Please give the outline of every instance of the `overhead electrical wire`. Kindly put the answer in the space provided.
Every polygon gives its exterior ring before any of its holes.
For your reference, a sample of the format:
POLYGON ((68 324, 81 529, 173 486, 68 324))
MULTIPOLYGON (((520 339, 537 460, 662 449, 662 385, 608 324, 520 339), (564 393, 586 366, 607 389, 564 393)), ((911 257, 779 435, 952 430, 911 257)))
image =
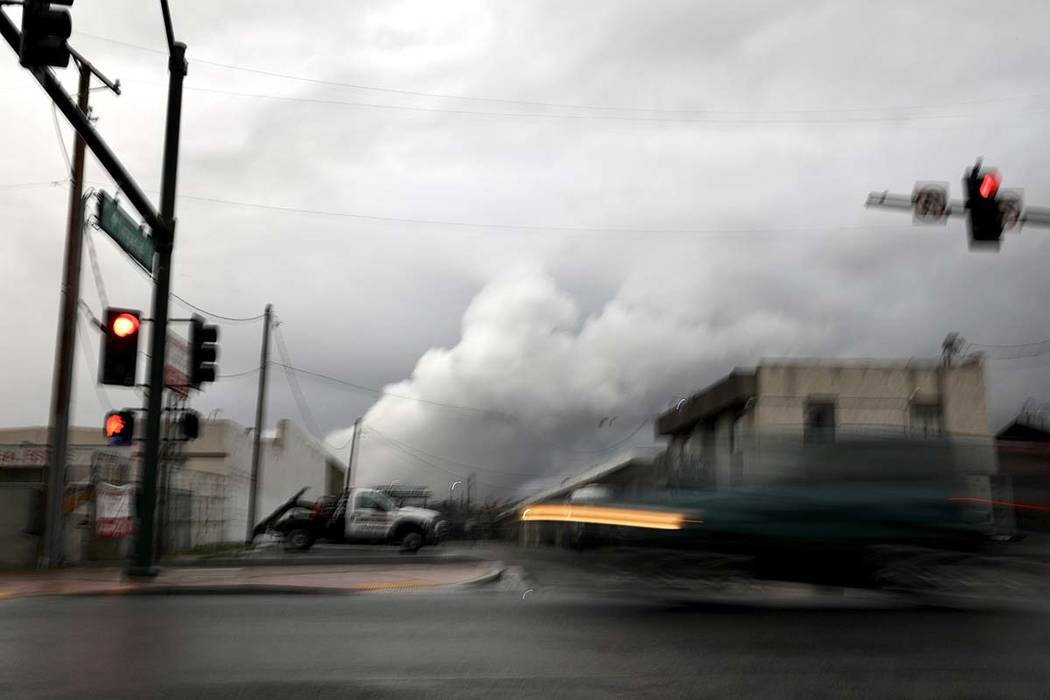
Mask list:
POLYGON ((71 177, 73 171, 71 159, 62 134, 57 114, 57 106, 52 102, 52 112, 53 122, 58 143, 61 154, 66 166, 66 171, 71 177))
POLYGON ((400 223, 486 229, 583 233, 665 234, 682 235, 701 235, 708 234, 725 235, 748 234, 776 234, 788 232, 810 233, 852 231, 866 232, 900 230, 899 225, 841 225, 819 226, 782 226, 766 228, 683 228, 579 226, 516 224, 383 216, 349 212, 293 207, 194 195, 181 194, 179 199, 292 213, 356 219, 386 223, 400 223))
POLYGON ((996 349, 1011 349, 1024 348, 1036 346, 1040 346, 1050 344, 1050 338, 1025 343, 1013 344, 987 344, 971 342, 967 341, 967 346, 970 347, 996 349))
MULTIPOLYGON (((483 222, 474 222, 440 219, 397 217, 279 205, 189 194, 178 194, 177 199, 229 206, 233 206, 294 214, 312 215, 389 223, 483 229, 530 231, 545 231, 567 233, 672 235, 714 235, 723 236, 798 233, 832 233, 848 231, 875 233, 887 233, 907 231, 899 225, 890 224, 870 225, 816 225, 737 228, 725 227, 706 228, 628 227, 548 225, 483 222)), ((212 314, 218 318, 236 321, 253 321, 263 318, 264 314, 242 318, 233 318, 212 314)))
MULTIPOLYGON (((976 116, 992 116, 996 115, 950 114, 917 114, 873 117, 802 119, 797 118, 777 119, 765 117, 748 119, 663 117, 648 117, 602 114, 566 114, 531 112, 502 112, 386 104, 380 103, 246 92, 196 86, 186 86, 187 90, 208 94, 218 94, 245 98, 387 110, 423 113, 439 113, 466 116, 496 117, 501 118, 631 122, 635 123, 702 124, 712 126, 774 126, 837 125, 861 123, 904 123, 920 121, 966 119, 976 116)), ((1021 112, 1015 111, 1011 114, 1046 114, 1050 109, 1034 109, 1021 112)), ((157 87, 165 87, 161 83, 145 81, 141 84, 157 87)))
MULTIPOLYGON (((295 373, 285 369, 285 376, 302 418, 314 436, 320 436, 321 432, 310 409, 295 373)), ((286 367, 291 367, 290 355, 280 328, 280 322, 275 319, 273 323, 273 332, 278 350, 286 367)))
POLYGON ((223 373, 217 374, 218 378, 223 379, 236 378, 258 373, 260 368, 255 367, 250 369, 245 370, 231 373, 223 373))
POLYGON ((69 183, 69 178, 64 179, 29 182, 4 184, 0 184, 0 191, 9 190, 26 189, 40 187, 55 187, 69 183))
POLYGON ((271 363, 294 372, 330 381, 344 386, 352 390, 375 395, 417 402, 459 411, 489 415, 496 417, 508 417, 505 413, 495 410, 437 401, 397 393, 344 380, 333 376, 310 370, 305 369, 288 364, 271 360, 271 363))
POLYGON ((237 317, 225 315, 209 310, 199 306, 172 292, 170 296, 178 302, 189 309, 194 310, 210 318, 219 319, 230 322, 239 323, 246 323, 260 320, 266 317, 264 313, 253 316, 243 317, 237 317))
POLYGON ((535 474, 500 470, 487 467, 462 462, 446 457, 440 456, 391 437, 381 432, 370 424, 367 429, 369 433, 373 433, 378 435, 387 441, 418 453, 423 456, 447 464, 461 467, 465 469, 480 471, 495 474, 517 477, 535 477, 535 474))
MULTIPOLYGON (((449 469, 431 460, 422 457, 383 435, 373 428, 369 428, 366 434, 374 434, 394 449, 412 458, 421 463, 443 472, 455 478, 463 478, 463 473, 449 469)), ((507 484, 498 484, 475 477, 475 482, 496 488, 507 488, 507 484)))
MULTIPOLYGON (((91 345, 87 338, 86 333, 78 332, 77 335, 81 337, 82 353, 87 369, 87 376, 92 377, 97 370, 98 359, 95 355, 95 365, 92 367, 92 354, 91 345)), ((108 393, 100 383, 92 380, 91 382, 100 406, 104 411, 113 411, 114 405, 108 393)), ((92 324, 96 324, 97 330, 101 325, 94 316, 87 304, 80 300, 79 307, 83 313, 90 316, 92 324)), ((76 321, 79 328, 83 320, 78 314, 76 321)))
POLYGON ((374 395, 409 401, 479 415, 485 415, 512 422, 515 426, 555 449, 571 454, 588 455, 597 455, 617 449, 630 440, 646 426, 652 423, 653 417, 647 417, 623 437, 607 446, 591 449, 580 449, 567 447, 551 440, 540 433, 525 426, 521 418, 505 411, 437 401, 392 392, 344 380, 325 374, 305 369, 283 362, 270 361, 271 363, 280 366, 286 370, 330 381, 353 390, 374 395))
MULTIPOLYGON (((1035 99, 1040 99, 1046 95, 1038 94, 995 97, 934 105, 906 106, 888 106, 797 108, 774 110, 720 110, 689 108, 674 109, 630 106, 616 106, 527 100, 412 90, 333 80, 281 72, 198 58, 194 58, 192 62, 221 68, 299 82, 358 90, 436 99, 458 100, 470 102, 561 109, 585 110, 628 113, 670 114, 747 115, 819 114, 899 111, 913 111, 962 107, 1035 99)), ((156 54, 167 55, 167 51, 84 32, 77 32, 77 36, 81 36, 156 54)))

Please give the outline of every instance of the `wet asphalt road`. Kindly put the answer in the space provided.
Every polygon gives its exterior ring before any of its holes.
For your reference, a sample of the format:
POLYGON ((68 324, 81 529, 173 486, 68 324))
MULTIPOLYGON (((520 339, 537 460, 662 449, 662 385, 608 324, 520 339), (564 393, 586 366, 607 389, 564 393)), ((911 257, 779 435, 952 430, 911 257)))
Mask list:
POLYGON ((585 590, 539 589, 526 595, 513 583, 479 591, 436 594, 381 594, 350 596, 175 596, 27 599, 0 601, 0 696, 18 698, 120 698, 565 697, 974 697, 1045 697, 1050 684, 1050 613, 1044 608, 1016 611, 988 610, 773 608, 676 604, 661 596, 593 594, 585 590))

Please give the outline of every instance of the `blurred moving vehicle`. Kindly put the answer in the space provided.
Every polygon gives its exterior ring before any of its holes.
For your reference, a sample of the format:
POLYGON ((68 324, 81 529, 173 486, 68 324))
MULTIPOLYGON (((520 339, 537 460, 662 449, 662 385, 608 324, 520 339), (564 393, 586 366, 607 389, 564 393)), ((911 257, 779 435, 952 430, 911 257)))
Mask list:
POLYGON ((319 540, 338 543, 399 544, 404 552, 415 552, 425 545, 439 543, 448 528, 437 511, 414 507, 399 507, 379 490, 368 488, 349 488, 338 496, 324 496, 312 502, 300 499, 307 489, 302 489, 254 528, 252 539, 263 534, 271 534, 283 540, 290 551, 307 551, 319 540))
POLYGON ((957 497, 950 483, 885 482, 798 484, 735 489, 719 492, 660 492, 630 499, 613 499, 595 490, 575 495, 565 503, 531 505, 522 520, 547 520, 551 529, 564 528, 560 541, 576 548, 599 546, 635 547, 641 557, 645 550, 682 549, 692 553, 746 560, 748 573, 762 578, 870 585, 885 578, 888 571, 905 563, 929 558, 932 552, 965 557, 992 544, 986 511, 972 505, 971 499, 957 497), (613 513, 613 518, 604 522, 594 514, 613 513))

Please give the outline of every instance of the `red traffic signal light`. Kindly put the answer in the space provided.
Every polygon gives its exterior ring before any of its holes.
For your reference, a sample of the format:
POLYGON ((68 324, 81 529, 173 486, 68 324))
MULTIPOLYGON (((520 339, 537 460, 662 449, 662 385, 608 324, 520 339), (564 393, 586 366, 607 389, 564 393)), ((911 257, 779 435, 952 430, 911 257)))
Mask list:
POLYGON ((125 338, 137 332, 140 327, 140 321, 137 316, 129 313, 121 313, 112 320, 111 327, 114 334, 118 337, 125 338))
POLYGON ((106 437, 111 438, 120 435, 125 429, 126 423, 119 413, 111 413, 106 417, 104 429, 106 437))
POLYGON ((140 313, 136 310, 116 308, 106 308, 104 315, 102 346, 100 360, 99 383, 107 385, 133 386, 135 382, 141 324, 140 313))
POLYGON ((995 169, 982 169, 979 160, 964 178, 967 196, 966 205, 970 235, 970 248, 998 249, 1003 228, 1003 221, 998 197, 1001 174, 995 169))
POLYGON ((992 170, 983 175, 978 191, 981 197, 985 199, 994 199, 997 195, 1001 179, 999 172, 992 170))
POLYGON ((135 427, 135 419, 133 411, 112 411, 106 415, 104 423, 104 434, 109 445, 131 445, 135 427))

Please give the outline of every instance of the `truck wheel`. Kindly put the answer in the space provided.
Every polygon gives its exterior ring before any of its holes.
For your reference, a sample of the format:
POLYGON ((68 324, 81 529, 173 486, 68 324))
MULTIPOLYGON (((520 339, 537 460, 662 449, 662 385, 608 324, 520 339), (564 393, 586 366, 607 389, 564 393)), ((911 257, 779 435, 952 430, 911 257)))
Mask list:
POLYGON ((423 546, 424 542, 422 534, 415 530, 411 530, 402 537, 401 548, 402 552, 415 553, 423 546))
POLYGON ((304 528, 297 528, 287 533, 285 540, 287 549, 293 551, 305 551, 309 549, 314 542, 314 538, 311 532, 304 528))

